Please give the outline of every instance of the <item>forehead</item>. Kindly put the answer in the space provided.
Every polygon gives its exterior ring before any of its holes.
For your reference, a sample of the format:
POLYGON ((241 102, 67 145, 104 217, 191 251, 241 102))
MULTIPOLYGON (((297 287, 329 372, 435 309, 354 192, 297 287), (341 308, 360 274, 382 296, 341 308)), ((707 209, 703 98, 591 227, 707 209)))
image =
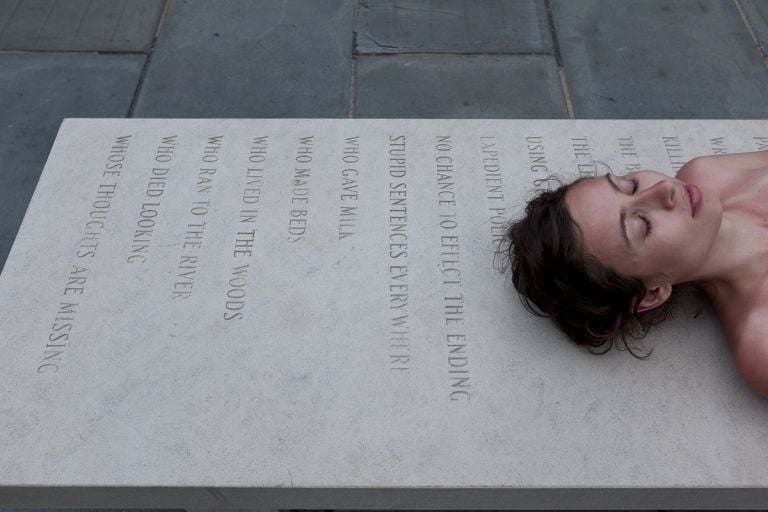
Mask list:
POLYGON ((623 238, 621 232, 619 195, 611 186, 605 176, 587 179, 574 184, 568 190, 565 197, 565 202, 571 217, 580 230, 585 251, 605 262, 600 254, 606 251, 613 253, 624 248, 623 238))
MULTIPOLYGON (((581 225, 580 221, 596 221, 591 217, 596 214, 600 217, 612 209, 613 205, 609 205, 610 201, 613 197, 615 192, 605 177, 595 177, 583 180, 571 185, 566 193, 565 198, 566 205, 574 221, 581 225)), ((614 206, 618 209, 618 204, 614 206)))

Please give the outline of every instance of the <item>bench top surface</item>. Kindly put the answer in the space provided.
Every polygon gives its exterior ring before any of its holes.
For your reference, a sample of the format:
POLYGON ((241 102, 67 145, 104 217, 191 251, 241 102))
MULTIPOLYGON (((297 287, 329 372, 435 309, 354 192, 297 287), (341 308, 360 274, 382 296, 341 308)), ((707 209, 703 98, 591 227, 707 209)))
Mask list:
POLYGON ((570 177, 650 168, 670 174, 695 155, 768 149, 768 121, 407 120, 337 119, 264 120, 69 119, 62 126, 0 280, 0 344, 0 486, 99 485, 281 487, 519 487, 627 486, 634 487, 768 487, 768 404, 739 379, 728 344, 711 310, 696 317, 685 309, 645 339, 654 355, 642 362, 621 351, 596 357, 568 342, 549 322, 525 312, 507 278, 494 267, 494 254, 509 220, 519 213, 530 192, 552 174, 570 177))

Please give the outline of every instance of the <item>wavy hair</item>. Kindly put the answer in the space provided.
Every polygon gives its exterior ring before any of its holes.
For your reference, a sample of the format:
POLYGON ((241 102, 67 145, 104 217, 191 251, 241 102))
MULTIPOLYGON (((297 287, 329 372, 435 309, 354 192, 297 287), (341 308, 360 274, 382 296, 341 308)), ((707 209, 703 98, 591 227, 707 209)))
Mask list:
POLYGON ((582 180, 566 185, 560 183, 558 188, 541 192, 526 205, 524 217, 510 224, 501 251, 506 260, 505 269, 511 271, 512 281, 526 309, 536 315, 551 318, 568 337, 578 344, 587 346, 592 353, 605 354, 615 345, 621 350, 625 349, 638 359, 646 359, 652 352, 642 355, 635 352, 636 346, 629 340, 641 340, 651 327, 667 318, 671 300, 650 311, 639 313, 637 307, 646 290, 640 279, 622 275, 605 266, 583 249, 581 231, 570 215, 565 203, 565 196, 570 186, 582 180))

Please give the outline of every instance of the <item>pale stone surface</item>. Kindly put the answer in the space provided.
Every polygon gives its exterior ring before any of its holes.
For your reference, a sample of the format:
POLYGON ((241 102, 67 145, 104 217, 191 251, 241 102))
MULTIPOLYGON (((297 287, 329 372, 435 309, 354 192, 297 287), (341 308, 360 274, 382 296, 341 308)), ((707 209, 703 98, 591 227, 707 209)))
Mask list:
POLYGON ((768 121, 375 120, 114 120, 65 120, 0 279, 3 359, 0 365, 0 505, 225 508, 634 508, 760 507, 768 496, 766 475, 768 403, 742 384, 717 321, 710 312, 695 319, 683 314, 656 329, 647 342, 656 352, 644 363, 621 351, 597 358, 568 343, 549 322, 525 313, 507 280, 493 266, 495 241, 537 181, 553 172, 568 176, 594 173, 599 159, 619 173, 638 166, 670 173, 699 153, 751 151, 768 146, 768 121))

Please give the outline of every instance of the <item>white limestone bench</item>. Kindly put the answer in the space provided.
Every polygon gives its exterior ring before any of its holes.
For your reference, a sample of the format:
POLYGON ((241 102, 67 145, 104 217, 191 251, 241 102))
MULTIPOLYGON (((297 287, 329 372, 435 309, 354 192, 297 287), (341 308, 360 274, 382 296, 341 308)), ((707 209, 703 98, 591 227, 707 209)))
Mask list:
POLYGON ((696 318, 683 314, 654 330, 645 345, 656 349, 649 361, 639 361, 623 351, 597 357, 569 343, 548 321, 527 314, 505 276, 494 268, 494 251, 510 218, 519 213, 531 189, 552 173, 573 177, 600 171, 599 161, 619 172, 647 167, 672 174, 688 159, 701 154, 750 151, 768 147, 768 121, 366 120, 226 120, 74 119, 64 121, 0 280, 0 398, 0 507, 317 508, 762 508, 768 499, 768 403, 742 383, 718 323, 710 311, 696 318))

